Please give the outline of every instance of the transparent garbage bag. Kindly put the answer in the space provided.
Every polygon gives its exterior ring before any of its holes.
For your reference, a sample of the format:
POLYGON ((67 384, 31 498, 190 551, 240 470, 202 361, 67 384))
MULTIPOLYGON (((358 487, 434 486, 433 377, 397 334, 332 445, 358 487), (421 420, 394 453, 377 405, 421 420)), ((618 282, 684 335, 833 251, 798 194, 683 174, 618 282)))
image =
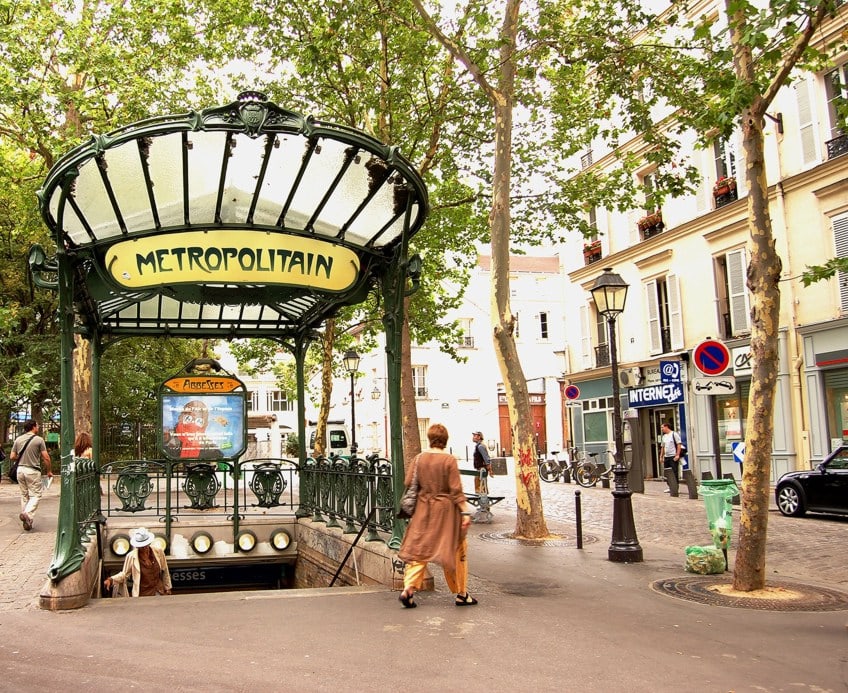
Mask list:
POLYGON ((726 551, 729 546, 732 532, 732 498, 739 494, 739 490, 733 479, 722 479, 718 480, 702 480, 698 490, 704 499, 709 528, 715 547, 726 551))
POLYGON ((688 546, 685 550, 686 555, 685 568, 687 572, 705 575, 723 573, 726 568, 726 564, 724 554, 720 549, 713 546, 688 546))

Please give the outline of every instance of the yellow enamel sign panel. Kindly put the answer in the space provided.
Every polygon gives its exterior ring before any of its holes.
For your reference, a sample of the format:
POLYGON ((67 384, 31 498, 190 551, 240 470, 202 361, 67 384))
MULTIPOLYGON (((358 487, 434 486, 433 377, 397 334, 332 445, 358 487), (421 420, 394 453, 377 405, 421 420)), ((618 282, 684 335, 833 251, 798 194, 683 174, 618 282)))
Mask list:
POLYGON ((106 268, 118 284, 129 289, 143 289, 179 283, 284 285, 307 287, 336 292, 344 291, 355 283, 359 269, 359 259, 353 251, 326 241, 283 234, 244 230, 216 230, 204 232, 200 231, 165 234, 120 242, 110 247, 106 254, 106 268))
POLYGON ((224 393, 231 392, 242 387, 242 383, 238 379, 226 377, 184 376, 179 376, 170 379, 164 382, 163 386, 173 392, 182 393, 224 393))

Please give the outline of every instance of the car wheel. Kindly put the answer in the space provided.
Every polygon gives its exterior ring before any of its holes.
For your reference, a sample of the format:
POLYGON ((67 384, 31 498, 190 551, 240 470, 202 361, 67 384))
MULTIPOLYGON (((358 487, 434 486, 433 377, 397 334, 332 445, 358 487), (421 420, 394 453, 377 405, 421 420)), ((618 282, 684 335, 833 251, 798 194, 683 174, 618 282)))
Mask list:
POLYGON ((800 491, 795 487, 791 485, 787 485, 780 488, 777 493, 777 504, 781 513, 787 516, 800 516, 804 514, 805 510, 800 491))

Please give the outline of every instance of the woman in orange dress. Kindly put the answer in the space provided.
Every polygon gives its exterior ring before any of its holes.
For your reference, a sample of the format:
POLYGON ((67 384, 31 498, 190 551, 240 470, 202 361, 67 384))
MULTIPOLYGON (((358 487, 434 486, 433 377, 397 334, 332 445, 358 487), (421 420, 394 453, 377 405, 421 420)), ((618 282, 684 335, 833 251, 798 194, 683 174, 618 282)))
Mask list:
POLYGON ((398 555, 406 564, 404 574, 404 589, 398 598, 405 608, 414 608, 418 604, 413 600, 414 593, 422 587, 427 563, 432 561, 442 566, 447 584, 455 594, 455 606, 476 605, 477 601, 467 593, 467 529, 471 522, 471 509, 462 489, 457 459, 445 451, 448 439, 448 430, 441 424, 432 424, 427 431, 430 448, 418 455, 406 471, 405 482, 407 487, 412 483, 413 475, 417 472, 418 490, 415 512, 409 523, 398 555))

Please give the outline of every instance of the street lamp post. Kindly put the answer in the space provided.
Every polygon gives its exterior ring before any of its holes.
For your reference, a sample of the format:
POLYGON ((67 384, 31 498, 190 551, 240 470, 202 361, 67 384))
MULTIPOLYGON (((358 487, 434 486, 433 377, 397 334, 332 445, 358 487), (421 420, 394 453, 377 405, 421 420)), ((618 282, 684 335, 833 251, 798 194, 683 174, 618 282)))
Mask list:
POLYGON ((355 401, 355 376, 359 366, 360 360, 359 354, 355 350, 351 349, 344 354, 343 359, 344 367, 350 375, 351 385, 350 396, 351 394, 351 434, 352 438, 351 449, 351 454, 355 455, 357 451, 356 434, 355 401))
POLYGON ((632 508, 632 492, 628 485, 628 469, 624 465, 622 427, 616 334, 616 319, 623 311, 629 286, 618 274, 613 273, 611 268, 605 268, 591 289, 598 313, 605 318, 608 328, 613 400, 613 431, 615 447, 614 483, 615 489, 611 492, 614 498, 612 539, 608 551, 608 560, 616 562, 641 562, 643 558, 642 549, 638 542, 632 508))

